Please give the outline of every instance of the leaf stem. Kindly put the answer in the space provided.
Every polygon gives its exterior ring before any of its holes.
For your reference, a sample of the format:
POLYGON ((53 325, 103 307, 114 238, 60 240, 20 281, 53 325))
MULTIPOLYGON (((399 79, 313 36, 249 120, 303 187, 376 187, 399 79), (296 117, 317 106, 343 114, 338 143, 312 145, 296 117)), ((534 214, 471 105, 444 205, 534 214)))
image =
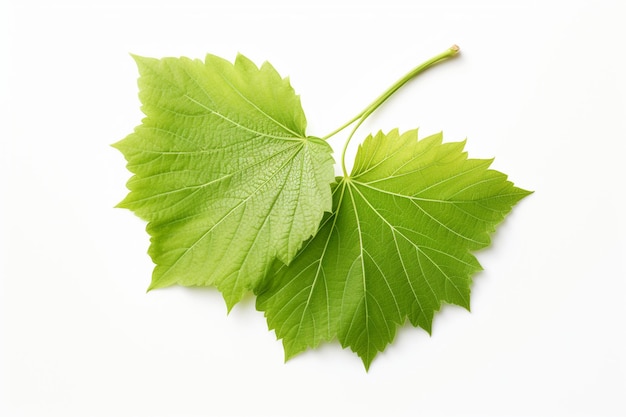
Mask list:
POLYGON ((360 125, 382 104, 399 89, 410 80, 430 67, 441 61, 451 57, 457 55, 459 51, 459 47, 454 45, 445 51, 429 59, 413 69, 395 83, 387 90, 361 112, 346 123, 321 139, 326 140, 338 133, 347 127, 358 121, 346 140, 342 151, 341 160, 342 169, 344 177, 348 177, 347 171, 345 165, 345 154, 351 139, 360 125))

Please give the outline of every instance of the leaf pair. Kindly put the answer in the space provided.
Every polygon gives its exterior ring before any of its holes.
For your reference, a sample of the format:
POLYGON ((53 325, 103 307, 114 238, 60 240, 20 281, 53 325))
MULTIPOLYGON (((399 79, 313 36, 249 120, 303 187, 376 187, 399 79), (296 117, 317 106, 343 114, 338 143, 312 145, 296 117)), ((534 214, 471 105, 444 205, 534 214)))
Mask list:
MULTIPOLYGON (((138 57, 140 97, 146 117, 134 133, 115 145, 128 160, 128 169, 135 174, 128 183, 129 194, 120 204, 147 220, 151 243, 149 252, 156 265, 150 289, 174 285, 213 285, 222 292, 230 310, 248 290, 257 293, 257 308, 265 312, 269 326, 283 341, 287 357, 335 338, 361 356, 366 368, 394 337, 398 327, 407 321, 430 332, 434 313, 445 302, 469 307, 471 275, 481 267, 471 252, 489 245, 491 233, 516 202, 530 192, 514 187, 504 174, 489 169, 490 160, 471 160, 463 151, 464 143, 442 143, 441 134, 418 140, 417 131, 381 133, 367 138, 357 152, 352 174, 335 179, 330 146, 323 140, 305 135, 306 120, 298 98, 289 84, 267 62, 259 68, 240 54, 234 64, 209 54, 205 61, 167 58, 160 60, 138 57)), ((375 107, 362 112, 365 118, 375 107)))

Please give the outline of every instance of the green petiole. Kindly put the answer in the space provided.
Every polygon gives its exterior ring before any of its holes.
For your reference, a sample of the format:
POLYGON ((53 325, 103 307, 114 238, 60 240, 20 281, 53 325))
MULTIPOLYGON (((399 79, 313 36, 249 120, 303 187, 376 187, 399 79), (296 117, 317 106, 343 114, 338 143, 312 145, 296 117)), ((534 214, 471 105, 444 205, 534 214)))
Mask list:
POLYGON ((346 169, 345 162, 345 154, 350 141, 361 124, 382 104, 399 89, 410 80, 427 69, 441 61, 454 56, 458 54, 459 50, 458 46, 454 45, 445 51, 429 59, 413 69, 400 79, 361 112, 346 123, 321 139, 326 140, 354 123, 357 122, 344 144, 341 157, 341 162, 343 174, 346 178, 349 176, 346 169))

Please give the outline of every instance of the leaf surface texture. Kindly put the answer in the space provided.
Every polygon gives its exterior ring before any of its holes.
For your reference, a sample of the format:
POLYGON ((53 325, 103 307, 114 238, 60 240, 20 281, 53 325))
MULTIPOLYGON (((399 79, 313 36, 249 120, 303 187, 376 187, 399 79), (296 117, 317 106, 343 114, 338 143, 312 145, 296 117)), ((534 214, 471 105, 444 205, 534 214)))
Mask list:
POLYGON ((316 235, 306 243, 298 256, 288 265, 277 263, 265 282, 257 291, 257 308, 265 312, 269 325, 283 341, 287 357, 335 338, 358 354, 368 368, 375 356, 393 340, 397 330, 406 320, 430 332, 434 314, 444 302, 469 308, 471 275, 482 268, 472 252, 490 245, 491 234, 516 202, 530 193, 513 185, 503 173, 489 169, 492 160, 468 159, 462 143, 443 143, 441 134, 417 140, 417 130, 401 134, 396 130, 387 134, 370 135, 359 148, 352 173, 346 178, 339 178, 333 189, 333 213, 325 216, 316 235))
POLYGON ((149 253, 156 265, 150 289, 177 284, 191 286, 214 285, 221 291, 230 308, 261 281, 275 259, 289 264, 305 240, 315 233, 325 211, 330 211, 332 202, 330 185, 334 180, 332 150, 326 141, 305 135, 306 121, 299 99, 286 79, 282 78, 268 62, 259 67, 240 54, 234 64, 209 54, 204 61, 181 58, 158 59, 135 57, 140 73, 139 84, 142 109, 146 116, 134 132, 114 146, 123 153, 134 176, 127 183, 130 192, 118 206, 130 209, 148 222, 147 230, 152 238, 149 253))

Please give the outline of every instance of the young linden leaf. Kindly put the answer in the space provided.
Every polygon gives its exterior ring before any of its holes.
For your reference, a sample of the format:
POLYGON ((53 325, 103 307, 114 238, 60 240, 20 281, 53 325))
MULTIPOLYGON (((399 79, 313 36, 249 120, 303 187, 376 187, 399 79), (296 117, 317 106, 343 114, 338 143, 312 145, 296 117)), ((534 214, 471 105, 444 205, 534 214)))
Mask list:
POLYGON ((270 64, 266 63, 259 68, 240 54, 234 64, 209 54, 205 61, 173 58, 158 59, 135 57, 140 73, 139 83, 142 109, 146 116, 134 132, 114 146, 123 153, 134 176, 128 181, 129 195, 118 205, 133 211, 148 222, 147 230, 152 237, 149 253, 156 265, 150 289, 179 284, 189 286, 214 285, 222 292, 229 309, 263 278, 276 257, 288 265, 304 241, 315 233, 324 212, 332 209, 331 185, 334 181, 332 150, 325 141, 305 135, 306 120, 299 99, 286 79, 282 79, 270 64))
POLYGON ((336 337, 344 347, 349 347, 361 357, 367 369, 375 356, 393 340, 397 330, 406 320, 430 332, 434 314, 444 302, 469 308, 471 275, 482 268, 471 252, 490 245, 490 234, 513 206, 529 192, 516 187, 502 173, 489 169, 492 160, 467 159, 463 142, 442 144, 441 133, 417 141, 417 131, 410 131, 401 135, 395 130, 386 135, 369 136, 358 150, 352 174, 339 179, 333 191, 333 213, 326 215, 316 235, 306 243, 297 257, 288 265, 276 264, 274 270, 257 290, 257 308, 265 313, 269 326, 283 342, 287 358, 336 337))

